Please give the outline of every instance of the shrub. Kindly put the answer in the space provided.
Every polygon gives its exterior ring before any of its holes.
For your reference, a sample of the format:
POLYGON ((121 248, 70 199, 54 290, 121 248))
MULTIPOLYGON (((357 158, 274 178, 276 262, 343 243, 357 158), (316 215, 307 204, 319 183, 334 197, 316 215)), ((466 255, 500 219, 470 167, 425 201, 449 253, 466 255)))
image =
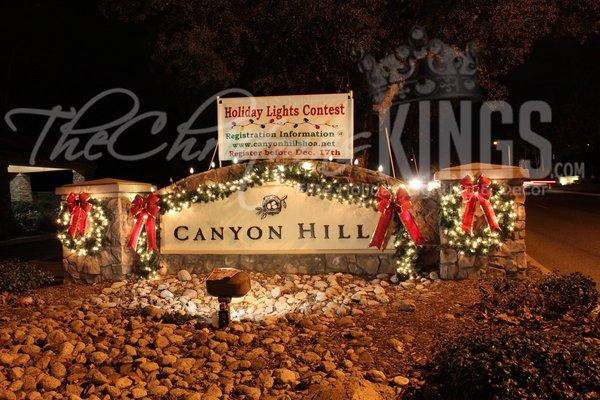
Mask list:
POLYGON ((0 293, 5 292, 16 294, 21 294, 36 288, 47 285, 53 282, 53 277, 47 273, 36 268, 29 263, 22 262, 17 260, 0 260, 0 293))
POLYGON ((530 281, 512 280, 501 279, 492 281, 490 285, 485 285, 481 287, 482 299, 482 304, 484 311, 491 311, 492 313, 501 312, 509 314, 520 318, 533 319, 537 315, 542 315, 543 311, 541 294, 535 283, 530 281))
POLYGON ((596 307, 599 295, 594 280, 589 277, 577 272, 566 275, 555 275, 544 278, 538 285, 541 291, 545 310, 547 315, 551 317, 561 317, 568 314, 574 317, 579 317, 586 316, 590 311, 596 307))
POLYGON ((16 201, 12 203, 12 208, 16 225, 19 233, 28 234, 33 233, 38 231, 43 215, 41 210, 34 203, 21 201, 16 201))
POLYGON ((482 286, 482 308, 493 313, 501 312, 532 321, 541 322, 545 319, 552 320, 568 315, 577 318, 587 317, 597 304, 599 296, 595 283, 592 279, 579 273, 574 273, 567 275, 555 275, 549 276, 537 282, 527 281, 515 281, 501 280, 492 282, 491 285, 482 286))
POLYGON ((15 227, 18 234, 32 234, 40 232, 49 232, 56 229, 55 220, 57 213, 56 206, 49 203, 16 201, 12 203, 12 209, 15 223, 15 227))
POLYGON ((419 394, 425 398, 440 399, 492 399, 496 400, 529 399, 600 399, 600 351, 597 344, 590 344, 577 337, 559 333, 518 331, 514 332, 494 331, 460 338, 446 350, 439 353, 428 366, 425 376, 425 390, 419 394))

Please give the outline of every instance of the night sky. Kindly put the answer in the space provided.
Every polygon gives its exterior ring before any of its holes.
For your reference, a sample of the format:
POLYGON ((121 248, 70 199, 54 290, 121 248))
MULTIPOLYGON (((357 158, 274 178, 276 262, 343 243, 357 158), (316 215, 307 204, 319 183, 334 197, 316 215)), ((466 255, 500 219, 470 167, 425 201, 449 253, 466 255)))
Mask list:
MULTIPOLYGON (((126 88, 136 93, 141 102, 141 111, 161 110, 168 113, 167 127, 158 136, 148 139, 149 124, 129 133, 121 148, 123 152, 165 141, 172 142, 176 126, 186 120, 195 108, 214 93, 198 93, 190 98, 177 92, 176 85, 150 60, 142 28, 109 20, 100 13, 95 3, 82 1, 18 1, 4 2, 2 16, 5 29, 3 40, 1 107, 2 115, 16 107, 50 108, 55 105, 80 107, 89 99, 104 90, 119 87, 126 88)), ((518 103, 524 100, 540 99, 548 101, 552 106, 554 115, 558 118, 572 94, 581 89, 593 91, 599 87, 597 72, 599 40, 595 36, 584 45, 568 40, 544 40, 535 46, 532 56, 507 79, 511 102, 518 103)), ((165 162, 164 155, 137 163, 117 162, 106 155, 96 162, 94 177, 110 176, 151 182, 160 185, 182 178, 192 165, 197 171, 206 168, 206 164, 179 161, 165 162)), ((42 126, 42 120, 28 117, 16 120, 20 132, 14 133, 2 122, 0 143, 6 150, 28 153, 42 126)), ((103 106, 102 111, 89 116, 91 123, 123 111, 124 104, 114 101, 103 106)), ((597 150, 591 149, 587 153, 575 154, 575 158, 597 162, 597 150)), ((58 132, 55 128, 44 143, 54 145, 58 132)), ((590 120, 598 126, 598 115, 590 120)), ((216 112, 211 109, 211 114, 216 117, 216 112)))

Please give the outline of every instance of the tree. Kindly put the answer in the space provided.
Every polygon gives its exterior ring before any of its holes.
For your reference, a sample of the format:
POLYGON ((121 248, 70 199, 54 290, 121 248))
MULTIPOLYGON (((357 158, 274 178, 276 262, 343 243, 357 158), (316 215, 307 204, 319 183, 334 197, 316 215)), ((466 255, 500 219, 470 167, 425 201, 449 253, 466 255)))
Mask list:
POLYGON ((481 52, 481 82, 491 98, 505 97, 506 91, 501 79, 526 59, 537 40, 548 35, 573 35, 583 41, 589 33, 599 31, 600 2, 583 0, 456 0, 350 0, 341 2, 333 0, 308 1, 226 0, 205 1, 195 0, 103 0, 101 8, 106 15, 126 22, 144 25, 148 33, 148 46, 153 58, 185 91, 212 90, 233 86, 243 87, 258 95, 302 92, 306 93, 352 89, 361 93, 363 89, 352 52, 358 47, 381 54, 405 42, 409 30, 416 23, 424 25, 431 35, 461 48, 469 41, 476 40, 481 52))
MULTIPOLYGON (((582 0, 321 0, 317 1, 289 0, 279 2, 264 0, 136 0, 103 0, 100 7, 106 16, 128 23, 137 24, 147 30, 148 49, 154 61, 166 71, 183 96, 204 91, 210 93, 229 87, 240 87, 258 95, 354 91, 356 130, 377 130, 377 121, 373 114, 365 80, 357 68, 355 50, 361 48, 380 57, 407 41, 409 31, 416 24, 424 26, 431 38, 438 38, 451 45, 463 50, 468 42, 475 41, 479 52, 480 84, 485 90, 485 99, 504 99, 508 97, 507 77, 530 56, 533 46, 542 39, 572 37, 581 43, 600 27, 600 1, 582 0)), ((405 139, 415 141, 419 129, 413 127, 405 139)))

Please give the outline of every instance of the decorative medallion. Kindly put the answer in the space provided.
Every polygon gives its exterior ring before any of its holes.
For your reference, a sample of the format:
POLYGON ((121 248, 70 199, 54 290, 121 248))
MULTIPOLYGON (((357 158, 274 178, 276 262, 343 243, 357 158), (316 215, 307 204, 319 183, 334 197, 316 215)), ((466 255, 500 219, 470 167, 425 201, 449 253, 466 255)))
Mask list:
POLYGON ((276 215, 280 213, 284 207, 286 209, 286 200, 287 196, 280 198, 276 195, 268 195, 263 198, 261 206, 256 208, 257 215, 260 215, 262 220, 269 215, 276 215))

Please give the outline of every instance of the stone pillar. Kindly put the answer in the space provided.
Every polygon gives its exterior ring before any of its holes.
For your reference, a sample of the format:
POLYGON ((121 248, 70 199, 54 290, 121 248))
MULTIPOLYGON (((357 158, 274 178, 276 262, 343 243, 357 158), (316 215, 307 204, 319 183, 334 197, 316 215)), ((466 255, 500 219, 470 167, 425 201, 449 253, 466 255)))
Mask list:
POLYGON ((508 185, 515 204, 516 220, 514 229, 501 247, 494 252, 484 255, 475 255, 461 254, 449 245, 448 241, 440 226, 440 278, 445 279, 463 279, 477 274, 512 278, 522 276, 527 268, 525 241, 525 195, 522 184, 524 179, 528 177, 528 170, 518 167, 478 163, 448 168, 438 172, 435 176, 441 182, 440 195, 446 194, 466 175, 476 176, 482 174, 499 183, 508 185))
POLYGON ((130 204, 137 193, 146 194, 155 188, 151 184, 135 182, 107 178, 65 185, 56 189, 56 194, 60 195, 63 202, 70 192, 77 193, 86 192, 90 194, 92 198, 100 200, 107 211, 109 223, 105 242, 100 253, 93 256, 80 256, 63 246, 63 262, 65 269, 74 280, 88 282, 116 281, 134 273, 135 253, 126 247, 129 236, 135 220, 129 214, 130 204))
POLYGON ((0 161, 0 240, 10 236, 10 229, 13 225, 13 219, 11 202, 10 179, 8 172, 8 164, 0 161))
POLYGON ((11 200, 14 201, 33 202, 33 198, 31 184, 29 175, 21 173, 17 173, 10 181, 10 186, 11 200))
POLYGON ((79 172, 75 170, 72 170, 72 177, 73 175, 72 182, 75 183, 80 183, 85 181, 85 176, 83 175, 79 172))

